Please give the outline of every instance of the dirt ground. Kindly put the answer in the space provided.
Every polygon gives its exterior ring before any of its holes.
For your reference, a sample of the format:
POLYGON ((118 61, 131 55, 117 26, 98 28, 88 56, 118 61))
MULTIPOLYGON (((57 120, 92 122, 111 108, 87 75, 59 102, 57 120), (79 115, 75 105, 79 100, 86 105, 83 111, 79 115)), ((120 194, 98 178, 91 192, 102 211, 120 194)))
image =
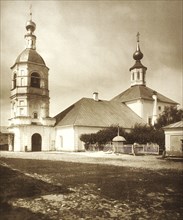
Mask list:
POLYGON ((139 220, 147 219, 176 220, 183 219, 183 162, 177 159, 172 160, 168 159, 164 160, 159 156, 138 156, 107 154, 102 152, 80 153, 33 152, 27 153, 0 152, 0 206, 0 215, 2 220, 30 220, 48 219, 69 220, 75 220, 96 219, 100 220, 109 219, 139 220))
POLYGON ((162 159, 162 156, 158 155, 145 155, 137 156, 122 154, 106 153, 101 151, 97 152, 67 152, 69 153, 63 152, 16 152, 0 151, 0 157, 11 158, 31 159, 44 160, 60 161, 73 162, 85 163, 98 164, 104 164, 108 165, 121 166, 141 168, 154 170, 159 169, 168 169, 183 170, 183 163, 176 163, 175 161, 179 159, 162 159))

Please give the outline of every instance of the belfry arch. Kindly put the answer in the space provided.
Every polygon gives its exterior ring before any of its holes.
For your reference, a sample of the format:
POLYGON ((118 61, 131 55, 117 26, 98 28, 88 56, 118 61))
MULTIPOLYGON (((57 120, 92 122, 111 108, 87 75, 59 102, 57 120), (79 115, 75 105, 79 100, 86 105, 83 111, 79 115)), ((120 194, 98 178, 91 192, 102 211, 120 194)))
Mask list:
POLYGON ((30 85, 31 87, 40 88, 40 76, 37 72, 33 72, 31 75, 31 81, 30 85))

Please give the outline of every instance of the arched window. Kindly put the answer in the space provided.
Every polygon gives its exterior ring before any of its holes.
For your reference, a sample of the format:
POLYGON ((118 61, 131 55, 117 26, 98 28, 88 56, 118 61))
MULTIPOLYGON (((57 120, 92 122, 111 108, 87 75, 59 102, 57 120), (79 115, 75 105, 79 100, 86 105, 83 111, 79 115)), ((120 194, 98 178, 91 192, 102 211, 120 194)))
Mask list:
POLYGON ((40 88, 40 75, 37 73, 35 72, 31 74, 31 87, 40 88))
POLYGON ((36 119, 38 118, 38 116, 37 112, 34 112, 33 114, 33 118, 36 119))
POLYGON ((17 76, 18 75, 14 74, 13 79, 13 89, 16 88, 17 84, 17 76))

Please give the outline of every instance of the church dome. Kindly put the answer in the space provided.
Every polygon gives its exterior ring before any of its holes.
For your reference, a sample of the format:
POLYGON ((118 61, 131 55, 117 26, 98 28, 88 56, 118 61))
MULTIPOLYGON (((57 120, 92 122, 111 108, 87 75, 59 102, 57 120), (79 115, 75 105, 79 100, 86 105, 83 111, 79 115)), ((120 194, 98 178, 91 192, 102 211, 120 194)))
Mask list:
POLYGON ((44 66, 46 65, 43 59, 36 51, 37 50, 31 49, 26 48, 17 58, 15 64, 18 63, 26 62, 30 62, 35 64, 44 65, 44 66))

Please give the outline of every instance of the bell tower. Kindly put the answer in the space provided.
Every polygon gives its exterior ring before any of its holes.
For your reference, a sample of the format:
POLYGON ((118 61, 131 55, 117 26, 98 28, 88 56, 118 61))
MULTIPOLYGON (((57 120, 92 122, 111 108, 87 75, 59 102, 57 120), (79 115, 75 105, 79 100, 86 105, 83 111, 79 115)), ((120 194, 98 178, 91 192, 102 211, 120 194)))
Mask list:
POLYGON ((145 76, 146 78, 146 73, 147 67, 143 66, 141 62, 142 57, 143 59, 143 54, 140 49, 139 41, 139 37, 140 35, 138 31, 137 36, 137 45, 135 53, 133 55, 134 60, 136 61, 133 67, 130 68, 131 76, 131 86, 139 85, 143 85, 146 86, 146 81, 145 76))
POLYGON ((14 134, 14 146, 15 150, 19 151, 25 151, 25 146, 31 151, 33 146, 31 146, 31 142, 28 137, 29 136, 31 137, 34 133, 38 133, 43 139, 43 130, 45 130, 45 127, 53 127, 56 119, 49 117, 49 102, 48 77, 48 73, 49 69, 46 65, 42 57, 37 53, 36 48, 36 36, 33 34, 36 28, 36 24, 32 20, 32 12, 30 12, 30 19, 26 22, 25 48, 21 54, 17 58, 14 64, 11 68, 12 72, 12 83, 10 100, 11 102, 11 110, 10 129, 14 134), (25 136, 26 138, 27 141, 25 141, 25 136))

